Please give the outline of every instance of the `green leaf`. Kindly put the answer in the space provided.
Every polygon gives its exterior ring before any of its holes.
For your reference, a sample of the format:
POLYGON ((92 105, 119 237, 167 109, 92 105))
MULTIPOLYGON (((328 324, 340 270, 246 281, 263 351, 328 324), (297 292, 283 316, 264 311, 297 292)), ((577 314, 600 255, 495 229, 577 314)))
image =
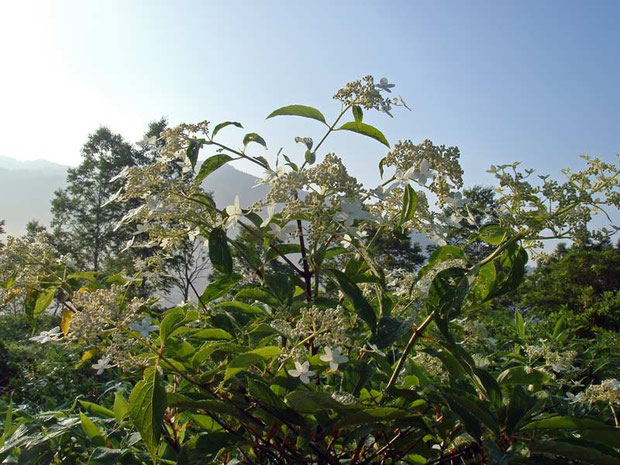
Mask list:
POLYGON ((293 279, 289 274, 281 273, 269 273, 264 275, 264 279, 266 284, 271 291, 272 295, 274 295, 282 305, 286 306, 290 304, 293 298, 295 289, 295 284, 293 279))
POLYGON ((352 108, 353 115, 354 117, 355 123, 359 124, 363 122, 363 111, 361 107, 355 104, 352 108))
POLYGON ((83 409, 90 414, 98 417, 105 418, 115 418, 114 412, 111 410, 91 402, 85 401, 80 400, 79 402, 83 409))
POLYGON ((339 402, 328 393, 323 392, 301 391, 294 391, 286 396, 286 403, 291 406, 294 410, 304 413, 313 413, 322 410, 333 410, 337 412, 360 409, 361 405, 346 405, 339 402))
POLYGON ((235 126, 239 128, 243 128, 242 124, 238 122, 230 121, 225 121, 227 122, 218 123, 220 124, 216 125, 212 133, 211 137, 214 138, 219 131, 224 128, 230 125, 231 125, 235 126))
POLYGON ((224 382, 237 374, 258 363, 269 361, 281 354, 281 348, 274 346, 267 346, 250 351, 239 355, 232 360, 227 366, 225 374, 224 382))
POLYGON ((297 116, 314 119, 326 124, 325 118, 321 112, 315 108, 303 105, 290 105, 278 109, 272 112, 266 119, 268 119, 277 116, 297 116))
POLYGON ((376 345, 378 349, 382 349, 388 347, 398 341, 411 331, 411 325, 413 321, 411 319, 403 321, 390 317, 383 317, 378 322, 376 334, 372 337, 370 342, 376 345))
POLYGON ((355 132, 372 138, 380 142, 390 148, 390 146, 387 140, 383 134, 376 128, 370 125, 363 123, 359 123, 355 122, 349 122, 344 124, 336 130, 345 130, 355 132))
POLYGON ((51 287, 42 291, 37 298, 34 310, 34 317, 36 318, 51 305, 53 299, 56 291, 58 287, 51 287))
POLYGON ((495 264, 494 262, 489 262, 479 268, 476 277, 476 281, 472 289, 473 295, 476 302, 481 303, 486 302, 494 290, 497 276, 495 264))
POLYGON ((266 149, 267 147, 265 140, 259 135, 256 133, 248 133, 250 134, 246 134, 243 140, 244 148, 245 146, 246 148, 249 143, 253 142, 257 143, 261 145, 266 149))
POLYGON ((306 150, 304 157, 305 161, 308 165, 311 165, 315 163, 316 159, 316 153, 311 151, 312 150, 306 150))
POLYGON ((263 303, 268 305, 272 307, 278 306, 279 302, 272 294, 262 289, 256 288, 246 288, 239 291, 235 296, 235 300, 244 299, 255 300, 263 303))
POLYGON ((160 325, 159 332, 161 341, 165 343, 169 336, 178 328, 184 323, 186 319, 186 315, 185 311, 181 308, 176 308, 166 311, 165 315, 160 325))
POLYGON ((521 340, 525 340, 525 325, 523 317, 520 311, 519 310, 515 310, 515 325, 517 332, 518 335, 521 340))
POLYGON ((226 233, 222 228, 214 228, 211 232, 208 239, 209 251, 209 257, 214 267, 219 271, 225 274, 231 274, 233 269, 233 262, 228 243, 226 233))
POLYGON ((519 430, 573 430, 579 432, 581 436, 593 441, 608 445, 612 447, 617 447, 620 443, 620 429, 611 426, 594 419, 568 416, 554 416, 533 421, 524 426, 519 430))
POLYGON ((331 273, 337 282, 341 290, 349 299, 360 318, 367 323, 373 333, 375 333, 377 328, 377 321, 375 312, 372 306, 368 302, 357 285, 345 274, 338 270, 331 270, 331 273))
POLYGON ((186 153, 190 161, 193 169, 194 169, 198 159, 198 154, 204 143, 204 140, 200 139, 192 139, 189 143, 186 153))
POLYGON ((196 435, 184 443, 178 458, 178 465, 202 465, 208 463, 214 463, 214 459, 222 449, 236 446, 239 440, 235 435, 227 432, 214 432, 210 433, 196 435))
POLYGON ((232 340, 233 336, 226 331, 218 328, 209 328, 203 329, 198 331, 191 336, 194 338, 205 340, 232 340))
POLYGON ((201 297, 201 301, 204 303, 208 303, 225 295, 242 279, 242 276, 237 274, 229 274, 231 275, 226 275, 219 278, 215 281, 209 284, 205 289, 201 297))
POLYGON ((80 414, 81 425, 82 429, 89 439, 91 439, 97 446, 101 446, 105 445, 105 440, 101 432, 92 420, 82 413, 80 414))
POLYGON ((445 261, 458 259, 463 260, 468 260, 462 249, 456 246, 447 245, 438 248, 431 254, 426 265, 420 269, 416 279, 419 281, 438 264, 445 261))
POLYGON ((196 176, 196 182, 200 183, 210 174, 225 164, 234 159, 226 154, 217 154, 206 159, 202 164, 198 174, 196 176))
POLYGON ((535 369, 526 369, 526 367, 521 366, 518 366, 507 369, 498 376, 497 380, 500 384, 507 385, 541 385, 550 381, 550 377, 542 371, 535 369))
POLYGON ((478 235, 479 239, 489 244, 498 245, 505 241, 509 236, 511 232, 510 229, 497 225, 491 225, 483 226, 478 235))
POLYGON ((154 367, 145 370, 143 379, 136 384, 129 398, 129 414, 134 424, 152 457, 155 457, 159 443, 163 421, 163 417, 166 406, 166 392, 163 385, 163 377, 158 368, 154 367))
POLYGON ((528 444, 529 450, 534 454, 542 454, 550 456, 553 458, 560 457, 571 460, 576 460, 581 463, 585 463, 593 465, 620 465, 620 459, 616 457, 607 454, 592 447, 561 441, 546 441, 536 443, 528 444))
POLYGON ((349 426, 363 424, 378 422, 382 422, 399 419, 411 416, 411 413, 405 410, 389 407, 374 407, 359 411, 346 416, 336 423, 337 427, 349 426))
POLYGON ((123 395, 119 392, 115 392, 114 399, 113 410, 116 421, 119 423, 126 418, 129 412, 129 406, 127 401, 123 395))
POLYGON ((413 218, 418 204, 418 194, 410 185, 406 185, 403 197, 403 206, 401 211, 400 222, 399 224, 402 225, 406 222, 413 218))

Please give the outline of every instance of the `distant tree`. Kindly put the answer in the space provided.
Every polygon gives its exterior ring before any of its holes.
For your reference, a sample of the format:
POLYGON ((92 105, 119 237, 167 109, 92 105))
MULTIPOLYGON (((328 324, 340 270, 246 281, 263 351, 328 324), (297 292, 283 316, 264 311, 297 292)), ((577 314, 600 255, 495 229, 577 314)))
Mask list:
MULTIPOLYGON (((0 220, 0 235, 5 233, 4 227, 5 223, 5 220, 0 220)), ((4 246, 3 245, 2 241, 0 241, 0 247, 4 246)))
MULTIPOLYGON (((465 252, 470 259, 476 261, 489 253, 494 247, 479 240, 469 243, 470 236, 477 232, 482 227, 496 222, 498 218, 497 204, 495 200, 495 194, 492 188, 477 185, 471 188, 464 189, 463 194, 463 205, 456 209, 456 214, 462 218, 458 220, 459 226, 450 227, 448 234, 447 242, 452 245, 465 246, 465 252)), ((454 211, 446 210, 446 215, 451 215, 454 211)))
POLYGON ((68 169, 67 188, 56 190, 52 205, 52 228, 60 252, 72 254, 79 267, 96 271, 107 271, 117 268, 123 268, 127 263, 119 263, 120 252, 131 237, 131 232, 124 228, 116 228, 117 223, 131 206, 107 201, 121 188, 123 181, 114 177, 125 167, 140 165, 146 162, 145 154, 124 140, 121 135, 112 133, 107 127, 101 127, 89 136, 82 149, 82 161, 78 167, 68 169))
POLYGON ((32 238, 33 238, 40 234, 49 235, 49 232, 46 226, 42 225, 38 220, 34 219, 26 223, 26 236, 32 238))
MULTIPOLYGON (((426 257, 419 243, 412 243, 409 234, 401 231, 393 230, 395 231, 382 231, 376 238, 373 243, 373 249, 376 254, 376 259, 383 269, 388 270, 400 269, 409 272, 415 271, 418 267, 424 263, 426 257)), ((374 237, 376 231, 370 231, 369 237, 374 237)))

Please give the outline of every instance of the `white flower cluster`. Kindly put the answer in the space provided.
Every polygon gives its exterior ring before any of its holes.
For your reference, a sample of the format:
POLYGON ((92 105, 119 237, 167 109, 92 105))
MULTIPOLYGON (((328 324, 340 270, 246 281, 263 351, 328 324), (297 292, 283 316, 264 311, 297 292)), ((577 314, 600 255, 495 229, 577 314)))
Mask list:
POLYGON ((314 334, 313 342, 315 346, 347 347, 350 346, 350 340, 346 333, 346 328, 350 327, 351 325, 344 308, 340 306, 333 308, 322 309, 316 306, 312 306, 303 310, 295 327, 294 333, 296 340, 302 340, 314 334))
POLYGON ((534 345, 528 345, 525 349, 525 353, 531 362, 544 358, 545 366, 551 368, 555 373, 569 372, 574 369, 573 364, 578 355, 576 351, 570 350, 562 352, 558 352, 545 345, 540 346, 534 345))
POLYGON ((74 338, 89 341, 95 341, 104 330, 114 327, 122 327, 137 320, 141 308, 145 303, 143 299, 134 298, 126 303, 124 298, 125 288, 114 284, 108 289, 100 289, 90 292, 83 291, 75 293, 72 298, 72 303, 78 311, 72 316, 70 328, 70 335, 74 338))
POLYGON ((586 390, 575 395, 568 392, 567 399, 572 403, 587 403, 591 404, 596 403, 615 404, 620 405, 620 381, 614 378, 615 379, 607 379, 603 381, 598 385, 590 385, 586 390))

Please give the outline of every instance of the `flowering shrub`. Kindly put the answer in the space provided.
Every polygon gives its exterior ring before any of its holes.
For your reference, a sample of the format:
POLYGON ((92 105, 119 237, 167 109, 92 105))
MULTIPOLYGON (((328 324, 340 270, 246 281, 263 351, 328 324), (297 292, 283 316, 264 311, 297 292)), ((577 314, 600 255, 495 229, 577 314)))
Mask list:
MULTIPOLYGON (((358 133, 390 147, 383 133, 364 121, 364 111, 377 110, 389 114, 406 103, 390 96, 394 85, 368 77, 348 84, 335 95, 342 108, 331 124, 318 109, 300 105, 283 106, 268 117, 301 116, 327 128, 321 140, 297 136, 298 156, 279 153, 271 160, 254 152, 268 145, 256 132, 244 135, 241 150, 228 147, 216 139, 220 131, 240 123, 180 125, 151 142, 158 155, 153 165, 124 169, 125 186, 113 200, 141 203, 121 220, 140 231, 127 247, 161 246, 163 253, 188 239, 205 243, 215 275, 194 303, 184 303, 160 313, 150 302, 127 295, 134 279, 123 277, 94 282, 89 275, 73 275, 90 283, 80 289, 61 278, 56 284, 67 310, 61 326, 65 338, 84 345, 95 376, 121 368, 128 378, 140 374, 128 397, 118 390, 108 407, 82 402, 83 413, 57 412, 39 420, 39 432, 25 423, 6 431, 0 457, 20 456, 20 463, 38 463, 40 459, 110 463, 336 464, 509 463, 553 463, 556 458, 592 463, 619 463, 620 430, 614 409, 618 402, 618 381, 609 379, 573 394, 581 375, 577 352, 554 347, 555 340, 526 345, 524 317, 515 315, 518 338, 509 348, 499 347, 476 317, 496 298, 518 287, 529 257, 544 239, 570 237, 585 228, 594 210, 619 207, 618 167, 587 157, 584 171, 570 173, 563 183, 543 177, 535 184, 530 171, 521 172, 516 164, 491 168, 499 180, 497 223, 477 226, 474 215, 463 215, 462 176, 458 148, 399 141, 378 163, 383 182, 372 190, 357 182, 337 155, 320 151, 327 137, 338 130, 358 133), (265 199, 246 207, 238 197, 232 205, 218 207, 200 186, 219 167, 237 160, 248 160, 266 171, 260 182, 271 187, 265 199), (440 244, 417 274, 383 269, 376 260, 376 240, 386 231, 423 232, 440 244), (446 245, 447 231, 464 223, 473 231, 469 240, 487 243, 491 252, 477 261, 468 257, 461 246, 446 245), (203 147, 218 151, 199 164, 198 153, 203 147)), ((140 279, 157 276, 158 260, 145 261, 140 279)), ((35 337, 48 344, 62 336, 56 330, 35 337)))

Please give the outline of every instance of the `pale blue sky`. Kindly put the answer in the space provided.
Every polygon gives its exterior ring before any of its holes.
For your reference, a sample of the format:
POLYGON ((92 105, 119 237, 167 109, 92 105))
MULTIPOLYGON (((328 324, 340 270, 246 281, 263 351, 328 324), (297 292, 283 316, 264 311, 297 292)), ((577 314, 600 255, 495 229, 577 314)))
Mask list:
MULTIPOLYGON (((366 116, 391 140, 431 138, 436 144, 459 145, 469 183, 491 181, 483 172, 490 165, 518 160, 543 172, 559 173, 559 168, 577 163, 579 154, 587 153, 613 161, 620 150, 620 2, 616 1, 328 1, 92 1, 5 2, 0 27, 0 42, 4 61, 1 76, 0 155, 23 159, 44 158, 69 165, 79 162, 79 150, 87 135, 101 123, 135 141, 150 121, 164 115, 173 123, 207 119, 215 123, 233 118, 266 138, 272 154, 282 145, 295 156, 294 136, 320 137, 323 128, 317 123, 291 118, 265 121, 265 116, 279 106, 299 102, 320 108, 329 118, 339 107, 330 97, 342 84, 367 74, 389 77, 414 112, 396 112, 394 120, 380 114, 366 116)), ((352 167, 353 173, 368 183, 375 181, 377 161, 385 152, 380 144, 353 134, 339 134, 324 149, 337 151, 352 167)), ((244 132, 228 131, 227 141, 237 144, 244 132)))

